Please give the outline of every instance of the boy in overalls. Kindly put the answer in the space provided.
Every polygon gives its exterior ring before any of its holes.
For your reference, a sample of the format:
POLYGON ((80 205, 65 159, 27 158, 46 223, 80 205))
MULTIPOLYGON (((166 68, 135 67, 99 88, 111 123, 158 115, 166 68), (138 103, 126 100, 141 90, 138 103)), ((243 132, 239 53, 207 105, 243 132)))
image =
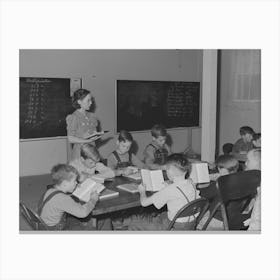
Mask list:
MULTIPOLYGON (((75 189, 77 185, 77 180, 79 175, 76 169, 70 165, 64 164, 58 164, 52 168, 51 173, 54 184, 48 187, 47 191, 43 195, 41 199, 38 204, 38 213, 50 230, 58 230, 73 229, 70 224, 67 229, 67 221, 66 217, 68 213, 75 217, 82 218, 87 217, 91 212, 95 206, 98 200, 99 195, 95 192, 91 193, 91 197, 89 201, 83 205, 77 202, 72 199, 71 194, 75 189)), ((83 229, 82 225, 81 223, 79 229, 83 229)))
POLYGON ((149 145, 147 145, 144 151, 144 161, 146 165, 149 169, 165 169, 164 164, 166 163, 167 157, 171 154, 170 147, 166 144, 167 132, 164 126, 160 125, 156 125, 151 129, 152 141, 149 145))
POLYGON ((127 168, 133 166, 134 166, 140 169, 144 167, 144 163, 137 158, 130 150, 131 146, 132 146, 133 140, 132 135, 127 131, 123 130, 121 131, 120 131, 116 145, 117 145, 117 149, 111 153, 108 157, 107 162, 108 167, 116 171, 116 175, 128 175, 132 173, 134 169, 127 168))

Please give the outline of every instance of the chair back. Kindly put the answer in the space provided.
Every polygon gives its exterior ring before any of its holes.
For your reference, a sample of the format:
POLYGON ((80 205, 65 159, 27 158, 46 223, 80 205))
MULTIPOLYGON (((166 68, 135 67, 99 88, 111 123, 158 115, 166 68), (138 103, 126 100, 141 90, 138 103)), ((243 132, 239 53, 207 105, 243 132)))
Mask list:
POLYGON ((48 230, 48 228, 47 226, 39 216, 39 215, 29 208, 22 202, 20 202, 20 209, 21 213, 31 227, 35 230, 48 230))
POLYGON ((251 200, 255 197, 257 193, 257 189, 260 185, 261 181, 261 172, 258 170, 250 170, 227 175, 220 177, 217 181, 217 185, 219 192, 220 204, 223 218, 225 226, 225 229, 235 230, 246 229, 243 225, 244 220, 250 217, 250 213, 244 214, 244 211, 248 206, 251 200))
POLYGON ((208 209, 209 205, 209 203, 207 199, 203 198, 199 198, 199 199, 194 200, 182 207, 177 213, 173 219, 170 223, 168 227, 168 231, 172 229, 177 219, 180 218, 192 216, 196 217, 195 218, 192 228, 188 229, 191 230, 195 230, 199 222, 202 218, 208 209))
POLYGON ((253 197, 256 195, 257 189, 260 185, 261 179, 261 170, 247 170, 249 171, 244 171, 219 177, 217 181, 220 195, 224 204, 228 203, 229 201, 236 200, 244 199, 248 197, 253 197))

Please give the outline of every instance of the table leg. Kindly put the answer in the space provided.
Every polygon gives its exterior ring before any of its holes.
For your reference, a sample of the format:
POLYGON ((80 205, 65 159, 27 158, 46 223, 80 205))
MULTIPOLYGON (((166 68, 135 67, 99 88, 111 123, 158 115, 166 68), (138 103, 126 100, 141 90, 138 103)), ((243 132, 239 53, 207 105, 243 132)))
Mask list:
POLYGON ((102 219, 100 220, 96 219, 96 230, 106 231, 113 230, 113 228, 111 218, 104 218, 106 219, 102 219))

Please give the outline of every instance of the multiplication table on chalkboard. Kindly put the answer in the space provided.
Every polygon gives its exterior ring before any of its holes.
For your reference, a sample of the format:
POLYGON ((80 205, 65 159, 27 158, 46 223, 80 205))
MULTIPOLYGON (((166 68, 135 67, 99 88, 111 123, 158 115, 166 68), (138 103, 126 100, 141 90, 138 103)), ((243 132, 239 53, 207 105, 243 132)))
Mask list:
POLYGON ((127 80, 117 80, 117 97, 117 132, 123 129, 131 131, 137 131, 148 130, 155 124, 162 124, 169 128, 192 127, 198 127, 200 118, 200 82, 169 81, 149 81, 127 80))
POLYGON ((64 78, 30 78, 20 77, 20 139, 41 138, 62 136, 66 136, 66 116, 73 111, 70 94, 70 79, 64 78))

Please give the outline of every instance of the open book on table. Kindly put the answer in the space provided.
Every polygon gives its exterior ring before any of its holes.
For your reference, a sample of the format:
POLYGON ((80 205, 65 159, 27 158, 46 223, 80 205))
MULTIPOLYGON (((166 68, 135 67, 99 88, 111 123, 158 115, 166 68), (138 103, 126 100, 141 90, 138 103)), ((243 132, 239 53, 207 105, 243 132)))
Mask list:
POLYGON ((192 163, 192 167, 190 177, 195 184, 200 183, 208 183, 210 180, 208 168, 208 164, 205 162, 195 162, 197 163, 192 163))
POLYGON ((97 182, 90 178, 87 178, 83 183, 78 186, 72 194, 73 195, 78 198, 79 198, 80 201, 87 202, 90 200, 90 196, 91 192, 95 191, 100 194, 99 199, 101 200, 118 196, 120 194, 116 191, 110 190, 111 189, 106 189, 105 186, 97 182))
POLYGON ((160 190, 164 187, 165 187, 163 174, 162 171, 163 170, 152 170, 142 169, 141 172, 142 184, 146 187, 146 191, 151 191, 155 192, 160 190))
POLYGON ((127 175, 122 175, 125 177, 135 180, 141 180, 141 176, 140 171, 137 167, 132 166, 128 166, 127 169, 129 169, 131 172, 131 174, 127 175))
POLYGON ((138 173, 134 173, 129 175, 123 176, 137 181, 140 180, 141 180, 141 176, 140 172, 136 172, 138 173))
POLYGON ((103 184, 105 180, 105 179, 102 175, 98 174, 96 174, 89 177, 91 178, 91 179, 97 183, 103 184))
POLYGON ((71 194, 78 198, 82 201, 87 202, 90 200, 90 196, 91 192, 96 191, 97 193, 101 193, 105 188, 105 186, 101 184, 94 181, 93 179, 89 178, 84 181, 84 182, 77 186, 77 187, 73 193, 71 194))

